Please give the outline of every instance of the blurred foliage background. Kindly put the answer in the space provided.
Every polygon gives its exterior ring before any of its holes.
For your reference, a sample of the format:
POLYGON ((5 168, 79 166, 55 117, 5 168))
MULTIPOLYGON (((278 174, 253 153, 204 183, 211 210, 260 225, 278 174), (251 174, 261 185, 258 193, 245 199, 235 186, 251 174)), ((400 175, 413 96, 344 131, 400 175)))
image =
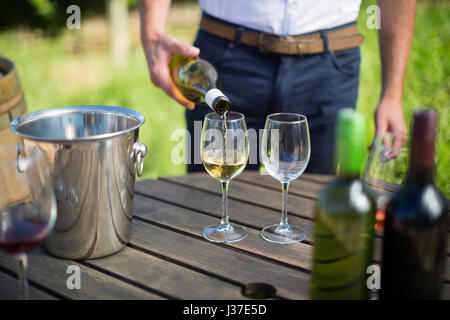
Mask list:
MULTIPOLYGON (((52 107, 85 104, 104 104, 132 108, 146 115, 146 122, 141 131, 141 139, 149 148, 149 154, 145 160, 144 178, 185 174, 185 165, 174 165, 171 160, 172 148, 180 141, 171 141, 171 134, 175 129, 185 128, 184 109, 151 84, 143 51, 140 44, 139 19, 136 0, 122 0, 128 9, 127 22, 129 49, 124 63, 119 65, 111 59, 111 22, 108 18, 108 0, 18 0, 0 2, 0 54, 14 61, 25 93, 29 111, 52 107), (66 8, 74 3, 81 8, 81 30, 68 30, 66 26, 66 8)), ((448 1, 419 1, 414 39, 406 79, 403 103, 406 120, 410 124, 412 113, 416 106, 432 106, 439 111, 440 125, 438 137, 438 183, 441 190, 450 198, 450 99, 450 6, 448 1)), ((368 5, 376 4, 376 0, 364 0, 358 19, 360 32, 364 35, 365 41, 361 48, 362 52, 361 79, 357 108, 371 117, 379 99, 381 84, 377 31, 368 29, 366 24, 369 14, 366 10, 368 5)), ((196 1, 173 1, 168 20, 167 32, 186 42, 193 42, 201 12, 196 1)), ((375 132, 371 122, 371 136, 375 132)))

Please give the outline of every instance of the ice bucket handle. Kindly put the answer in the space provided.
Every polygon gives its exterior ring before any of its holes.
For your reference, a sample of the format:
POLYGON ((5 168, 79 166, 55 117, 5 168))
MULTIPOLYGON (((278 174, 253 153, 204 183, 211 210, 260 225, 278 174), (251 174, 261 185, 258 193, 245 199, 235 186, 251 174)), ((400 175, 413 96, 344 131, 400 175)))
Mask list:
POLYGON ((21 167, 20 164, 20 158, 19 160, 21 152, 20 151, 20 146, 19 142, 17 142, 16 147, 17 150, 16 155, 17 171, 21 173, 23 173, 24 172, 21 167))
POLYGON ((143 159, 146 155, 147 153, 147 149, 146 145, 140 142, 136 142, 133 147, 134 153, 135 162, 137 170, 137 175, 140 177, 142 175, 143 169, 143 163, 144 163, 143 159))

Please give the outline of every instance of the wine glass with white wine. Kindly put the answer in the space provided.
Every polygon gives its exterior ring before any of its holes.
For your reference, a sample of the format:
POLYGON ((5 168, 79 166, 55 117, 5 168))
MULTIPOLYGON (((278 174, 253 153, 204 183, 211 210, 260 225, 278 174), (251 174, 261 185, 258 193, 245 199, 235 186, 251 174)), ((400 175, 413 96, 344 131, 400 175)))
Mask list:
POLYGON ((228 188, 230 180, 240 174, 244 169, 248 161, 249 147, 247 130, 244 115, 237 112, 227 112, 224 117, 214 112, 207 114, 204 120, 201 138, 201 153, 203 165, 208 173, 214 178, 220 181, 222 189, 222 198, 223 216, 219 225, 207 226, 202 233, 203 237, 210 241, 220 243, 228 243, 240 241, 246 237, 248 233, 245 227, 237 225, 231 225, 229 221, 228 212, 228 188))
POLYGON ((265 227, 261 232, 261 237, 270 242, 280 244, 289 244, 299 242, 306 238, 306 234, 301 227, 289 225, 287 214, 287 206, 288 188, 290 181, 297 179, 305 170, 309 161, 310 155, 310 139, 307 118, 303 115, 292 113, 278 113, 267 116, 260 150, 261 160, 269 174, 282 183, 282 210, 280 223, 265 227))

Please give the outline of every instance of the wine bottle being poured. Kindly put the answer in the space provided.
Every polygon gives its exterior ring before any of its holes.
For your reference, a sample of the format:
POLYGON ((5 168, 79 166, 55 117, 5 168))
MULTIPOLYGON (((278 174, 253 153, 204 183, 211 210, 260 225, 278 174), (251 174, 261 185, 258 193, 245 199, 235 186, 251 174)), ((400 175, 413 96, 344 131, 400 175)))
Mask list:
POLYGON ((185 98, 196 104, 206 104, 210 106, 214 112, 223 115, 229 111, 230 107, 229 99, 217 88, 220 87, 220 79, 217 71, 209 62, 198 56, 196 57, 184 56, 176 54, 172 58, 169 63, 169 68, 171 77, 175 85, 185 98))

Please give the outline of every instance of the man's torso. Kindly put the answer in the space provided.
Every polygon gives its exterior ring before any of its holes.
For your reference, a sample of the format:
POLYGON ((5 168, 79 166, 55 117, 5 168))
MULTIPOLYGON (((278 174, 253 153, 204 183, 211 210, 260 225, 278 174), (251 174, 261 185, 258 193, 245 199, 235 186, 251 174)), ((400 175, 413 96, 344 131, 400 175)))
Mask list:
POLYGON ((277 34, 286 35, 296 35, 324 29, 330 29, 356 20, 360 8, 361 0, 225 0, 199 0, 199 2, 205 12, 214 17, 255 30, 277 34))

